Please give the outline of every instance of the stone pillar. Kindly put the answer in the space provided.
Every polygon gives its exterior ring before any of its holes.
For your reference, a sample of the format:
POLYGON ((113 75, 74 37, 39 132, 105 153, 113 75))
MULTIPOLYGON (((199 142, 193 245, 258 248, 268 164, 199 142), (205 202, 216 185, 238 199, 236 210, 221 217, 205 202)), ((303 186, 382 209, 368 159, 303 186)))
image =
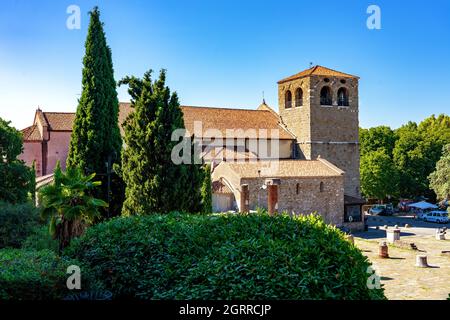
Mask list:
POLYGON ((387 243, 383 241, 384 242, 380 242, 379 247, 379 257, 384 258, 389 258, 388 249, 388 247, 387 243))
POLYGON ((274 184, 272 184, 267 186, 268 188, 268 209, 269 215, 274 215, 276 212, 278 208, 278 185, 274 184))
POLYGON ((243 184, 242 186, 241 184, 241 190, 240 207, 240 211, 243 213, 248 213, 249 211, 249 187, 247 184, 243 184))
POLYGON ((417 255, 416 258, 416 262, 415 266, 418 267, 425 268, 429 267, 427 260, 427 256, 425 255, 417 255))
POLYGON ((386 237, 388 242, 390 243, 394 243, 396 241, 400 240, 400 229, 393 229, 389 230, 390 229, 386 230, 386 237))

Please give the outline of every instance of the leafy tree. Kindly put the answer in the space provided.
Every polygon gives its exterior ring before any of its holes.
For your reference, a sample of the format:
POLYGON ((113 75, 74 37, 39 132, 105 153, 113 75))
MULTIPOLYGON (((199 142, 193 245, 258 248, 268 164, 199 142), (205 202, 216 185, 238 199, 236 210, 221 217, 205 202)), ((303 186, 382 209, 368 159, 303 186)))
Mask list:
POLYGON ((201 189, 202 202, 203 210, 204 213, 211 213, 212 211, 212 186, 211 173, 211 169, 210 165, 206 164, 203 168, 203 181, 201 189))
POLYGON ((25 202, 28 198, 29 194, 33 189, 33 185, 32 181, 34 173, 31 168, 27 167, 23 161, 17 158, 21 153, 23 149, 22 137, 21 133, 10 125, 10 123, 0 118, 0 200, 1 200, 11 203, 20 203, 25 202))
POLYGON ((400 175, 399 191, 402 196, 411 197, 415 197, 423 195, 431 199, 435 198, 434 192, 430 190, 428 177, 435 169, 436 164, 442 154, 442 149, 445 144, 450 143, 450 117, 445 115, 441 115, 437 117, 433 115, 423 121, 418 126, 416 123, 410 122, 395 131, 399 138, 395 146, 393 153, 393 158, 400 175))
POLYGON ((442 155, 441 159, 437 162, 436 166, 436 170, 430 174, 429 178, 430 182, 430 186, 434 191, 440 199, 450 199, 450 144, 443 147, 442 155))
POLYGON ((374 128, 364 129, 360 128, 360 148, 361 156, 369 152, 378 150, 379 149, 384 149, 389 157, 392 157, 393 150, 395 146, 396 141, 398 137, 393 130, 387 126, 372 127, 374 128))
POLYGON ((68 167, 66 172, 62 172, 59 161, 54 172, 54 183, 46 186, 40 189, 39 194, 42 211, 41 212, 42 218, 50 221, 49 228, 50 233, 54 238, 59 240, 59 248, 60 252, 69 245, 72 239, 83 234, 85 228, 88 223, 92 222, 94 218, 100 215, 99 209, 107 206, 106 202, 91 196, 91 191, 95 188, 101 185, 101 181, 92 181, 95 176, 95 172, 86 177, 79 167, 68 167))
POLYGON ((87 174, 96 173, 101 177, 102 187, 95 191, 95 195, 102 199, 107 200, 111 197, 110 209, 114 212, 120 212, 123 199, 123 184, 117 175, 112 172, 112 182, 111 191, 108 195, 107 170, 106 163, 110 163, 109 167, 113 167, 115 163, 120 163, 122 144, 118 121, 119 108, 110 47, 107 45, 99 10, 96 6, 90 13, 90 20, 85 47, 86 51, 83 62, 82 83, 82 93, 79 102, 70 143, 70 148, 67 162, 68 166, 79 166, 87 174))
MULTIPOLYGON (((172 151, 179 141, 171 141, 172 133, 177 129, 184 129, 183 116, 176 93, 171 93, 169 88, 165 84, 166 74, 165 70, 160 71, 159 79, 153 82, 151 78, 151 70, 144 74, 144 78, 127 77, 120 81, 120 85, 127 84, 134 112, 129 115, 124 124, 125 135, 124 139, 126 147, 123 152, 121 173, 126 184, 124 207, 122 211, 123 215, 142 215, 152 213, 166 213, 174 210, 189 211, 198 211, 201 207, 201 197, 200 193, 201 179, 200 166, 193 164, 175 164, 172 159, 172 151)), ((191 144, 191 150, 195 146, 191 144)))
POLYGON ((386 151, 382 149, 378 149, 378 150, 370 152, 361 157, 360 171, 361 177, 361 187, 363 194, 367 197, 376 198, 382 201, 388 196, 393 196, 397 191, 397 179, 398 175, 394 164, 391 159, 386 153, 386 151))

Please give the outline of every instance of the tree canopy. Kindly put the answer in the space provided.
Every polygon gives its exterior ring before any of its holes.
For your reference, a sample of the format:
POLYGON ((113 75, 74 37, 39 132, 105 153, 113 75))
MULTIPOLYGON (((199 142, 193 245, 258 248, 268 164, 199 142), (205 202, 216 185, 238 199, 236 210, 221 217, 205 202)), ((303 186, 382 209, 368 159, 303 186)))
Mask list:
POLYGON ((18 203, 25 202, 29 197, 29 193, 34 193, 34 186, 33 181, 35 172, 31 168, 27 167, 23 161, 16 158, 22 153, 23 147, 22 136, 20 132, 10 125, 10 122, 4 120, 0 117, 0 200, 12 203, 18 203))
POLYGON ((436 166, 436 170, 430 174, 429 178, 430 182, 430 186, 434 191, 437 195, 439 199, 450 199, 450 144, 443 147, 443 154, 439 161, 437 162, 436 166))
POLYGON ((172 159, 172 151, 179 141, 172 141, 172 133, 177 129, 184 129, 183 115, 176 93, 172 93, 165 83, 166 79, 166 70, 161 70, 158 80, 153 81, 151 77, 151 70, 144 74, 144 78, 127 77, 120 81, 120 84, 125 84, 129 87, 128 92, 132 98, 131 103, 134 110, 125 121, 124 125, 126 146, 123 152, 121 173, 126 184, 124 205, 122 211, 123 215, 142 215, 152 213, 167 213, 175 210, 191 212, 201 212, 201 195, 200 191, 202 179, 201 167, 195 163, 187 164, 183 163, 175 164, 172 159))
MULTIPOLYGON (((87 174, 96 173, 103 183, 95 195, 104 200, 108 199, 107 167, 105 163, 110 163, 109 168, 113 167, 114 163, 120 163, 122 143, 118 121, 119 108, 111 52, 106 42, 106 38, 103 28, 103 24, 100 20, 100 12, 96 6, 90 13, 90 20, 85 47, 85 55, 83 60, 82 83, 82 93, 79 101, 71 139, 67 163, 68 167, 73 166, 79 166, 87 174)), ((118 177, 112 174, 111 199, 110 208, 114 211, 120 211, 123 195, 122 183, 118 177)))
POLYGON ((377 173, 370 168, 366 167, 374 164, 373 156, 382 156, 379 162, 383 162, 387 165, 387 156, 395 166, 389 169, 392 173, 391 183, 396 186, 396 191, 391 193, 401 197, 415 198, 423 195, 433 201, 436 195, 430 187, 429 175, 435 170, 437 162, 442 154, 443 146, 450 143, 450 117, 446 115, 437 116, 432 115, 418 124, 414 122, 409 122, 394 131, 388 127, 383 126, 367 129, 360 129, 361 175, 361 187, 365 196, 370 197, 376 195, 364 193, 373 188, 366 184, 373 179, 384 180, 384 173, 380 171, 377 173), (364 175, 371 173, 370 180, 364 175), (372 152, 382 150, 384 154, 372 152))

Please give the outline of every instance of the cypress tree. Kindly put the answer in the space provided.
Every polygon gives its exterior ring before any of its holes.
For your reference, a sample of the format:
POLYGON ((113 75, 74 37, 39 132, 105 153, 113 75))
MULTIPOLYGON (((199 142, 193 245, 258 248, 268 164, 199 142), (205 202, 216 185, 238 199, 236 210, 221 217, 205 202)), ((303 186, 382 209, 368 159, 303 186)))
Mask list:
POLYGON ((203 168, 203 177, 201 189, 202 205, 202 211, 205 213, 211 213, 212 211, 212 187, 211 172, 211 168, 209 164, 205 164, 203 168))
POLYGON ((95 196, 106 201, 110 200, 110 209, 112 213, 120 211, 123 194, 122 180, 112 172, 109 176, 111 180, 111 191, 108 198, 108 172, 106 163, 110 162, 110 169, 116 163, 120 163, 122 144, 118 121, 119 108, 110 47, 107 45, 99 10, 96 6, 90 13, 90 20, 85 47, 85 55, 83 60, 82 83, 82 93, 79 101, 70 143, 67 166, 80 166, 86 174, 95 173, 102 182, 102 187, 96 192, 95 196))
POLYGON ((144 74, 144 78, 126 77, 118 84, 127 84, 129 93, 132 98, 131 103, 134 110, 128 117, 124 123, 125 137, 125 147, 122 158, 122 175, 126 185, 125 194, 125 200, 122 211, 123 215, 142 215, 152 213, 167 213, 171 211, 196 211, 200 206, 200 166, 195 164, 175 164, 171 159, 172 150, 179 142, 171 140, 172 132, 177 129, 184 129, 183 115, 176 93, 171 93, 169 88, 165 84, 166 74, 165 70, 160 71, 159 79, 153 82, 151 78, 151 70, 144 74))

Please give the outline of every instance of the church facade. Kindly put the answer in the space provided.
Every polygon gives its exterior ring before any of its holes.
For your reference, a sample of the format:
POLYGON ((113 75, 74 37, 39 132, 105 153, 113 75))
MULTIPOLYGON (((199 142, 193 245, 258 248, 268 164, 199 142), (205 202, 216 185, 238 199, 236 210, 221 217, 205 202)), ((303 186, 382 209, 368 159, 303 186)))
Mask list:
MULTIPOLYGON (((356 230, 364 229, 364 218, 360 208, 364 202, 360 193, 358 127, 358 77, 320 66, 315 66, 278 82, 278 113, 264 102, 256 110, 182 106, 185 126, 188 133, 200 141, 202 160, 211 163, 212 171, 213 204, 215 212, 234 211, 249 211, 261 208, 294 214, 307 214, 314 212, 321 214, 328 223, 356 230), (276 190, 275 199, 268 190, 276 190)), ((38 108, 32 126, 22 130, 24 141, 24 151, 20 157, 30 166, 34 160, 38 177, 51 174, 58 159, 65 166, 75 113, 44 112, 38 108)), ((120 126, 132 110, 130 103, 120 103, 120 126)))

